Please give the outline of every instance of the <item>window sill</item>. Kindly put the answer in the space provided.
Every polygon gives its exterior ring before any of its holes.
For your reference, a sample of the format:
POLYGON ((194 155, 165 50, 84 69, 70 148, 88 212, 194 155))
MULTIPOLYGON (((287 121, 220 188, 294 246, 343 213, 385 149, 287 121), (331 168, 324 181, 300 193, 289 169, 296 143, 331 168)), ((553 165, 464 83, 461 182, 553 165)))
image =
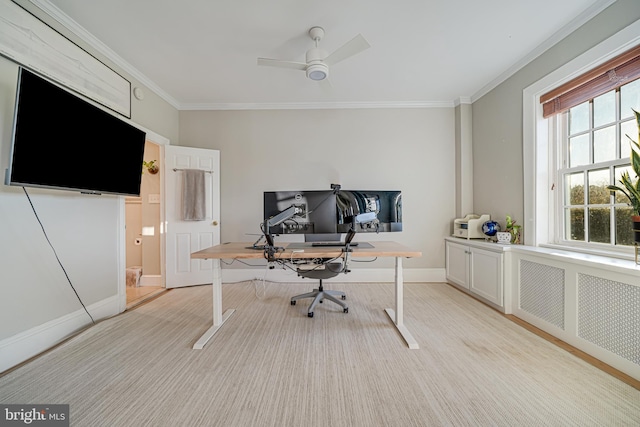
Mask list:
POLYGON ((591 248, 554 243, 546 243, 538 245, 541 247, 578 253, 578 254, 593 255, 608 258, 615 258, 630 261, 634 261, 634 248, 630 247, 629 249, 613 250, 602 250, 591 248))
POLYGON ((577 249, 573 247, 569 247, 560 245, 544 244, 537 247, 520 245, 512 245, 513 250, 527 252, 533 252, 547 257, 568 259, 576 263, 588 265, 597 264, 608 268, 617 269, 624 273, 635 272, 640 273, 640 265, 636 264, 634 256, 620 253, 606 253, 602 251, 577 249))

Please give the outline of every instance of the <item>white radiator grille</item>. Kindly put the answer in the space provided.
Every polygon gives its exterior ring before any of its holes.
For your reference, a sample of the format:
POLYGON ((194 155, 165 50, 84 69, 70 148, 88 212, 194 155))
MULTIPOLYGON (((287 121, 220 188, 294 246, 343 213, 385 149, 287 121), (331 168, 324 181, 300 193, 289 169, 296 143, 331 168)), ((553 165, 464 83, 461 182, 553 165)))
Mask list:
POLYGON ((579 273, 578 278, 578 336, 636 364, 640 364, 640 287, 579 273))
POLYGON ((520 260, 519 304, 521 309, 564 330, 564 291, 565 275, 563 269, 524 260, 520 260))

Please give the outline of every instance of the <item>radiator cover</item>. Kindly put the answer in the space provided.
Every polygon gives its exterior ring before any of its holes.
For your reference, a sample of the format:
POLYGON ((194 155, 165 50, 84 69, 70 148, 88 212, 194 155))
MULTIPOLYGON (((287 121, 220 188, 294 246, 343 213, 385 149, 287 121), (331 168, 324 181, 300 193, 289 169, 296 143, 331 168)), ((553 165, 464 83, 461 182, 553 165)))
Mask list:
POLYGON ((519 265, 520 271, 519 307, 528 313, 531 314, 564 330, 565 328, 565 317, 564 313, 565 299, 565 270, 560 268, 525 260, 521 260, 519 265))
POLYGON ((578 336, 583 339, 609 351, 634 363, 640 365, 640 287, 590 275, 578 273, 578 336))

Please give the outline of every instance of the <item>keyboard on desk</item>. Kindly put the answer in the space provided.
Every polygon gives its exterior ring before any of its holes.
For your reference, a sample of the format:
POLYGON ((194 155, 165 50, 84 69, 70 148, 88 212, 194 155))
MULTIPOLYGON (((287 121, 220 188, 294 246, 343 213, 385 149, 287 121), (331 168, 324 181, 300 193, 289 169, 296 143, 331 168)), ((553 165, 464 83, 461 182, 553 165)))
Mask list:
MULTIPOLYGON (((314 241, 316 242, 311 242, 311 246, 314 247, 343 247, 346 245, 344 242, 330 241, 314 241)), ((353 242, 349 244, 351 245, 349 246, 358 246, 358 242, 353 242)))

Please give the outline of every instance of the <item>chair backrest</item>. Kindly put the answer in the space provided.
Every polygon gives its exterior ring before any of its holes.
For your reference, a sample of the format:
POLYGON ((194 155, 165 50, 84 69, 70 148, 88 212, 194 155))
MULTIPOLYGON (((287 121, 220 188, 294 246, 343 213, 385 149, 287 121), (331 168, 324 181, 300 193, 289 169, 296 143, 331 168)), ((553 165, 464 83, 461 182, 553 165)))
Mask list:
MULTIPOLYGON (((328 257, 327 259, 323 259, 317 264, 325 266, 323 268, 313 269, 298 269, 297 271, 300 276, 315 279, 326 279, 337 276, 339 274, 343 271, 343 263, 339 261, 325 262, 330 260, 328 257)), ((334 234, 304 234, 305 242, 341 242, 341 233, 336 233, 334 234)))
POLYGON ((297 272, 299 276, 314 279, 326 279, 334 277, 340 274, 343 270, 343 266, 342 262, 328 262, 330 263, 318 264, 318 266, 323 266, 322 268, 312 269, 298 269, 297 272))

